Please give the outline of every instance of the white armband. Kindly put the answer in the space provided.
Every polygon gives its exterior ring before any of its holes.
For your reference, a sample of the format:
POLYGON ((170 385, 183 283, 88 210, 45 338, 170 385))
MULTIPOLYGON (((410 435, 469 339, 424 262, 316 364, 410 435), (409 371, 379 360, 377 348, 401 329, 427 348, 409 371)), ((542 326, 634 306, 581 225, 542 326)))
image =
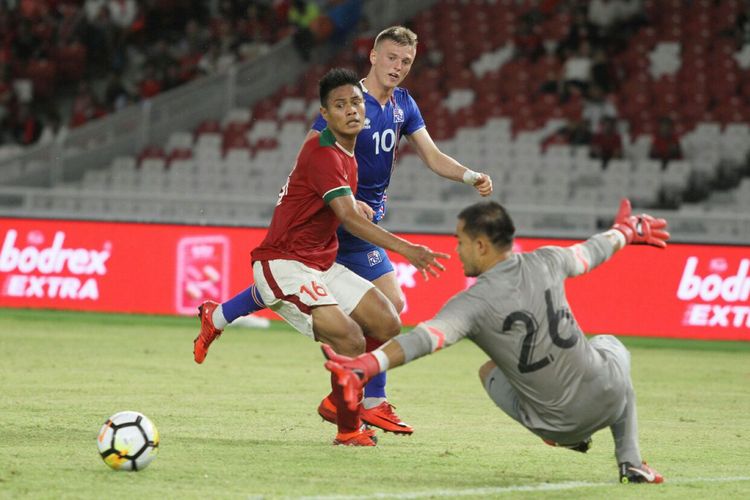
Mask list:
POLYGON ((578 276, 586 273, 589 271, 591 263, 591 256, 587 248, 583 244, 579 243, 568 248, 573 252, 574 260, 574 265, 573 276, 578 276))
POLYGON ((376 359, 378 363, 380 369, 380 373, 387 371, 390 365, 390 361, 388 357, 385 352, 380 349, 376 349, 370 352, 376 359))
POLYGON ((620 243, 619 248, 624 248, 627 244, 627 240, 624 234, 620 231, 616 229, 611 229, 603 233, 608 236, 612 236, 620 243))
POLYGON ((480 179, 481 175, 480 173, 474 171, 467 168, 463 175, 463 183, 474 186, 479 179, 480 179))

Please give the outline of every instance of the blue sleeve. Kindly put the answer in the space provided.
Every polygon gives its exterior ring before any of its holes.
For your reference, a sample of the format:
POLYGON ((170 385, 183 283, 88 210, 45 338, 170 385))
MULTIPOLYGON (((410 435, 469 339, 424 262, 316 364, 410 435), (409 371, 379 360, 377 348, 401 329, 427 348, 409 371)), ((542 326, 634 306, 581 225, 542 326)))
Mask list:
POLYGON ((405 107, 405 121, 403 129, 402 128, 404 134, 409 135, 426 126, 418 106, 416 102, 408 92, 406 92, 405 107))
POLYGON ((319 112, 311 127, 312 130, 315 130, 319 132, 326 128, 327 124, 326 120, 324 119, 320 113, 319 112))

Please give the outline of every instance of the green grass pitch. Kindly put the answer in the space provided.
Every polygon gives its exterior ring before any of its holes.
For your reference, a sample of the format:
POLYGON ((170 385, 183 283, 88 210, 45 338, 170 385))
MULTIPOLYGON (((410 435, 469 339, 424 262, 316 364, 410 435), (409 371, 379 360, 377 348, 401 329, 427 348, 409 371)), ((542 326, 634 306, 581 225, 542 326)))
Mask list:
POLYGON ((376 449, 332 447, 335 428, 318 417, 315 408, 330 386, 318 345, 277 322, 268 331, 231 328, 214 344, 204 365, 193 363, 191 346, 198 324, 195 318, 182 318, 0 309, 0 498, 356 498, 539 498, 750 498, 750 344, 623 338, 633 354, 633 376, 638 398, 643 456, 667 478, 664 485, 618 485, 611 435, 605 429, 594 436, 594 448, 586 455, 549 447, 495 408, 478 383, 477 370, 485 357, 469 340, 389 373, 389 396, 401 416, 417 430, 410 438, 381 433, 376 449), (109 471, 98 455, 95 440, 100 426, 110 414, 127 409, 143 412, 156 423, 162 438, 159 456, 147 470, 135 473, 109 471))

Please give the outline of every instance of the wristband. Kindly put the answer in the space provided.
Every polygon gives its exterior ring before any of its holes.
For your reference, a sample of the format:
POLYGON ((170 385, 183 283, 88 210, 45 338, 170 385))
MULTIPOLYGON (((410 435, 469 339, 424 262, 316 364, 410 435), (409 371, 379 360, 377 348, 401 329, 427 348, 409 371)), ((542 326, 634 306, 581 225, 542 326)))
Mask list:
POLYGON ((481 174, 470 169, 466 169, 466 170, 463 174, 463 183, 473 186, 481 178, 481 174))
POLYGON ((379 368, 379 373, 387 371, 390 365, 390 361, 387 355, 381 349, 377 349, 370 352, 374 357, 377 361, 379 368))
POLYGON ((616 224, 613 228, 603 234, 612 234, 614 238, 618 240, 620 244, 620 248, 624 248, 628 243, 628 239, 625 233, 619 228, 618 228, 616 224))

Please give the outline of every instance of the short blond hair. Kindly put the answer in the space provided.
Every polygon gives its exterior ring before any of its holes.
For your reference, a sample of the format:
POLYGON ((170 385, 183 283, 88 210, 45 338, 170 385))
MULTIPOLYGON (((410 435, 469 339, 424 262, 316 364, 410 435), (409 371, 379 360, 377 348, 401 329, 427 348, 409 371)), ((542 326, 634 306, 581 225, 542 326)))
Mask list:
POLYGON ((383 40, 390 40, 399 45, 405 45, 413 47, 416 47, 418 39, 416 33, 409 29, 403 26, 392 26, 380 32, 377 36, 374 43, 374 47, 377 47, 383 40))

